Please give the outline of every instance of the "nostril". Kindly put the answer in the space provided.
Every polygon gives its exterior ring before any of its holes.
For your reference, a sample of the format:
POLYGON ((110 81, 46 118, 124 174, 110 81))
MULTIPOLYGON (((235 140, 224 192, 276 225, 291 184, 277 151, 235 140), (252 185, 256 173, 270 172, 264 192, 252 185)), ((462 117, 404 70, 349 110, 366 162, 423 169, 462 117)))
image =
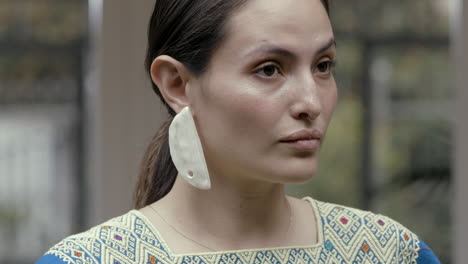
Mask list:
POLYGON ((299 116, 300 119, 310 119, 310 118, 309 114, 305 113, 300 113, 299 116))
POLYGON ((312 102, 310 103, 302 102, 294 104, 291 108, 290 111, 291 116, 296 120, 313 121, 320 115, 321 110, 319 105, 312 102))

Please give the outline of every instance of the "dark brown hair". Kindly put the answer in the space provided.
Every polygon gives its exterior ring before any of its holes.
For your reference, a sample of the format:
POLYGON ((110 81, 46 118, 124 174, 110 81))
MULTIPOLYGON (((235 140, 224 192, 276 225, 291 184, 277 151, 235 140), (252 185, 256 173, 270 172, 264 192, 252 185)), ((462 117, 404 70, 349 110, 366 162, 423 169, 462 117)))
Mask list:
MULTIPOLYGON (((168 55, 181 62, 195 75, 200 75, 206 69, 212 54, 227 34, 226 25, 228 18, 234 11, 242 6, 248 0, 157 0, 150 20, 148 32, 148 46, 145 64, 146 69, 149 75, 152 62, 157 57, 161 55, 168 55)), ((144 155, 134 195, 134 208, 141 208, 162 198, 171 190, 177 175, 177 171, 170 156, 168 138, 168 129, 172 120, 176 113, 165 101, 156 85, 152 82, 153 89, 168 110, 170 116, 153 138, 144 155)), ((328 14, 329 6, 328 0, 321 0, 328 14)))

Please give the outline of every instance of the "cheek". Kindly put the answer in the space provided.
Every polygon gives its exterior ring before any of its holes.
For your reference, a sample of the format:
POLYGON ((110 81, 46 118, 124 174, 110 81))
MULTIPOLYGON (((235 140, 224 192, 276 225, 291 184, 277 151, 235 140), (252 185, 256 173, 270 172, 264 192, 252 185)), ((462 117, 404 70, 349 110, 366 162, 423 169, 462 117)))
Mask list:
POLYGON ((251 146, 255 142, 262 142, 258 139, 266 136, 268 129, 274 126, 276 113, 271 100, 259 93, 257 88, 237 82, 230 82, 226 81, 213 83, 205 88, 205 94, 200 102, 200 122, 203 133, 207 138, 209 144, 216 144, 215 147, 232 145, 232 141, 229 143, 226 138, 232 139, 238 148, 251 146))
POLYGON ((274 114, 271 105, 274 105, 266 99, 247 88, 232 87, 233 89, 226 92, 220 93, 220 97, 214 98, 216 102, 214 105, 219 112, 218 119, 232 130, 238 131, 248 131, 255 134, 255 130, 261 130, 272 123, 271 119, 274 114))
POLYGON ((321 96, 322 100, 323 113, 327 120, 327 124, 329 122, 334 111, 337 101, 337 97, 338 97, 336 84, 333 81, 333 85, 325 90, 324 91, 321 96))

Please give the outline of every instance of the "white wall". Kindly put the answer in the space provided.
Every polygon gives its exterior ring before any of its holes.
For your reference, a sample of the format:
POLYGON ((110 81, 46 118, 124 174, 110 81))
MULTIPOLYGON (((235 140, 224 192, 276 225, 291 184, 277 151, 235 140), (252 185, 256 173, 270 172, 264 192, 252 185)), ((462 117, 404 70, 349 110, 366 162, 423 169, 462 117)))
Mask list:
POLYGON ((468 57, 468 4, 464 0, 459 0, 458 6, 454 20, 453 35, 453 47, 454 68, 456 76, 456 85, 457 91, 455 112, 456 116, 454 149, 454 187, 455 191, 454 222, 454 226, 453 230, 454 238, 453 242, 455 255, 455 264, 466 264, 468 245, 468 146, 468 57))
POLYGON ((146 39, 147 25, 155 0, 136 1, 120 0, 90 0, 91 37, 86 95, 87 104, 88 129, 87 134, 88 138, 86 154, 88 182, 90 186, 89 194, 87 198, 90 207, 88 214, 88 225, 94 225, 109 218, 122 214, 131 209, 131 199, 139 164, 145 149, 150 139, 164 119, 164 111, 159 102, 158 98, 151 89, 150 82, 144 71, 144 59, 146 48, 146 39))

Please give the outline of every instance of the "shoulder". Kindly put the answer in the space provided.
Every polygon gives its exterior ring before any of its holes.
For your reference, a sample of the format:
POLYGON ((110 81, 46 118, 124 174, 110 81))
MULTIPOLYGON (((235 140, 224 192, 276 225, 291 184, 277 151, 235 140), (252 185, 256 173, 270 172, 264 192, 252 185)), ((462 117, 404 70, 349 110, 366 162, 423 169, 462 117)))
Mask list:
POLYGON ((70 236, 64 239, 47 251, 44 256, 37 261, 36 264, 51 263, 55 264, 68 263, 110 263, 114 264, 123 263, 137 263, 144 262, 153 263, 150 261, 157 258, 160 262, 164 259, 169 257, 165 248, 161 243, 157 235, 144 216, 136 210, 132 210, 124 215, 111 219, 84 232, 70 236))
POLYGON ((417 235, 398 222, 384 215, 336 204, 318 201, 314 201, 322 224, 324 236, 337 243, 348 245, 352 244, 358 245, 358 249, 362 254, 366 254, 372 251, 372 254, 379 254, 379 252, 391 253, 392 257, 403 263, 434 264, 439 263, 436 257, 423 242, 419 239, 417 235), (425 254, 431 255, 432 262, 422 260, 425 254))
POLYGON ((381 229, 391 229, 405 231, 409 237, 412 233, 405 227, 398 222, 384 215, 374 213, 370 211, 363 210, 346 206, 314 200, 320 216, 325 222, 330 224, 335 221, 339 221, 343 224, 353 223, 355 221, 354 225, 363 225, 368 228, 372 228, 380 226, 381 229))
POLYGON ((416 237, 412 232, 398 222, 384 215, 378 214, 372 212, 336 204, 318 201, 315 200, 319 215, 326 224, 334 224, 335 221, 345 225, 352 224, 356 226, 361 226, 367 229, 374 229, 376 228, 382 231, 398 231, 402 233, 402 238, 405 240, 410 240, 416 237))
POLYGON ((333 226, 340 225, 344 227, 353 226, 355 231, 368 232, 377 235, 387 233, 398 234, 397 238, 407 242, 406 243, 413 245, 418 241, 417 236, 400 223, 386 216, 368 211, 358 209, 337 204, 315 201, 318 212, 323 224, 329 226, 333 226))

